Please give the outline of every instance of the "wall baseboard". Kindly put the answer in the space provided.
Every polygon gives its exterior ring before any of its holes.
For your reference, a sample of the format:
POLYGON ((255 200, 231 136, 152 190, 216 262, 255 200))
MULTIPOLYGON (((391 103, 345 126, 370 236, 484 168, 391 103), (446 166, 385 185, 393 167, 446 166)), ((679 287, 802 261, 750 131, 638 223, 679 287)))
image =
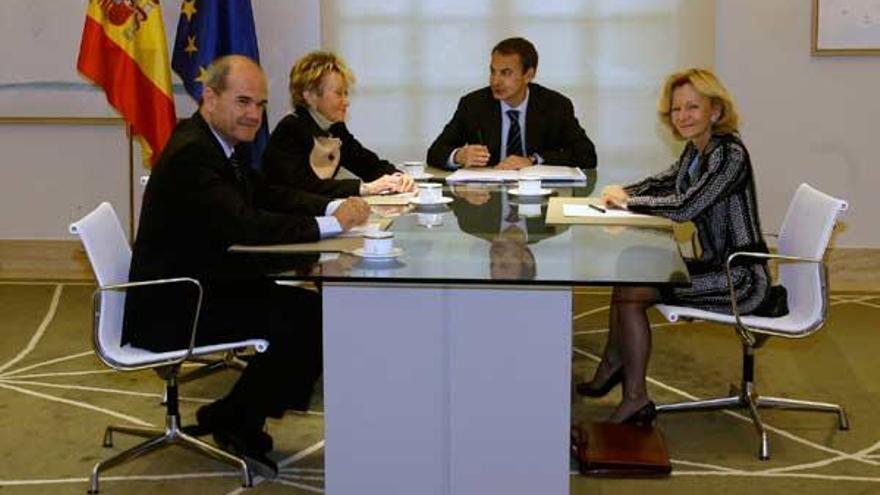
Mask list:
MULTIPOLYGON (((86 255, 79 241, 69 240, 0 240, 0 280, 50 280, 73 281, 94 281, 93 275, 86 255)), ((829 250, 827 258, 829 268, 831 288, 836 291, 853 291, 880 290, 880 249, 864 248, 840 248, 829 250)))
POLYGON ((0 279, 7 280, 49 280, 72 281, 94 281, 91 268, 84 250, 79 240, 0 240, 0 279))

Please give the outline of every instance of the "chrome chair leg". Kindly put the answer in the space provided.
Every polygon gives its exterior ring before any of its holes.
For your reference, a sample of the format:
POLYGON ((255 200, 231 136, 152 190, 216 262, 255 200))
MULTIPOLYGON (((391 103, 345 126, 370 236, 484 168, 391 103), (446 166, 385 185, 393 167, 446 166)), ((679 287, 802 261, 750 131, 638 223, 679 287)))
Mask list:
POLYGON ((740 396, 730 396, 728 397, 723 397, 680 402, 668 404, 660 404, 655 407, 658 412, 679 412, 697 410, 716 410, 740 406, 742 402, 740 396))
POLYGON ((113 446, 113 433, 121 433, 148 438, 163 435, 165 431, 161 429, 153 428, 145 428, 114 425, 110 425, 105 430, 103 442, 103 446, 108 448, 113 446))
POLYGON ((241 481, 243 487, 251 487, 253 484, 253 476, 251 471, 245 460, 197 438, 179 431, 174 441, 182 446, 209 456, 217 460, 229 464, 241 470, 241 481))
POLYGON ((94 465, 90 479, 90 483, 88 493, 93 494, 98 493, 99 487, 99 473, 126 461, 143 455, 147 453, 167 445, 169 438, 164 435, 151 438, 133 447, 123 451, 107 459, 100 461, 94 465))
POLYGON ((744 389, 747 393, 742 394, 742 399, 747 407, 752 420, 760 439, 760 443, 758 455, 759 459, 765 461, 769 459, 769 442, 767 433, 760 416, 758 409, 759 406, 757 396, 753 393, 751 385, 744 389))
POLYGON ((837 404, 784 398, 780 397, 766 397, 762 396, 758 398, 758 407, 777 408, 810 411, 837 413, 839 426, 839 430, 849 430, 849 424, 847 416, 843 407, 837 404))

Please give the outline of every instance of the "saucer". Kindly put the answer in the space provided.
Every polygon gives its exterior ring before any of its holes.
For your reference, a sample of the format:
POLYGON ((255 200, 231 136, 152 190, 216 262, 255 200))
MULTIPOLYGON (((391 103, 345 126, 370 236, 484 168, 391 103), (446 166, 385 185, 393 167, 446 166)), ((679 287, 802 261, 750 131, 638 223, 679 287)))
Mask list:
POLYGON ((543 188, 538 191, 534 193, 521 193, 518 188, 510 188, 507 192, 515 196, 522 196, 526 197, 531 196, 545 196, 550 194, 554 191, 551 189, 545 189, 543 188))
POLYGON ((364 252, 363 248, 358 248, 354 249, 352 253, 355 255, 365 259, 391 259, 395 258, 400 255, 404 252, 402 248, 398 247, 395 247, 388 253, 379 254, 375 253, 368 253, 364 252))
POLYGON ((424 173, 420 175, 412 175, 411 177, 415 180, 425 180, 430 179, 434 177, 434 175, 429 173, 424 173))
POLYGON ((410 203, 415 205, 424 206, 441 205, 449 203, 453 201, 453 198, 444 196, 439 199, 439 201, 435 201, 427 202, 421 200, 421 198, 417 197, 410 198, 410 203))

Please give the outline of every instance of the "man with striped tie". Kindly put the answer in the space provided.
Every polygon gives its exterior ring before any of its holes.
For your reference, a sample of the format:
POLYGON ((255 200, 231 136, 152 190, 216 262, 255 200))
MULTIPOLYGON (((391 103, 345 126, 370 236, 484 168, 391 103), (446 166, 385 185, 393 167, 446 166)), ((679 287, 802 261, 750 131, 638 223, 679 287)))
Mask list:
POLYGON ((536 164, 563 165, 591 169, 596 167, 595 147, 575 117, 572 102, 562 94, 531 82, 536 74, 538 55, 534 45, 526 39, 517 37, 502 40, 492 49, 490 67, 490 85, 465 95, 460 101, 456 112, 429 149, 427 158, 430 165, 450 169, 493 166, 502 169, 517 169, 536 164))

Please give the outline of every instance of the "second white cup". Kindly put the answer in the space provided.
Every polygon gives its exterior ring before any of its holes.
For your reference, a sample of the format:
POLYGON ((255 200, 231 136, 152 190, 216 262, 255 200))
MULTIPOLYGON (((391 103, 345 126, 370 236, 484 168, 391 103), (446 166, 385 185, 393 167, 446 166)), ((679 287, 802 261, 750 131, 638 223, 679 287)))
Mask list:
POLYGON ((440 202, 442 198, 442 185, 435 183, 423 183, 419 185, 419 201, 424 204, 432 204, 440 202))
POLYGON ((387 231, 373 231, 364 234, 364 242, 363 249, 364 253, 374 255, 383 255, 390 254, 393 249, 393 232, 387 231))

